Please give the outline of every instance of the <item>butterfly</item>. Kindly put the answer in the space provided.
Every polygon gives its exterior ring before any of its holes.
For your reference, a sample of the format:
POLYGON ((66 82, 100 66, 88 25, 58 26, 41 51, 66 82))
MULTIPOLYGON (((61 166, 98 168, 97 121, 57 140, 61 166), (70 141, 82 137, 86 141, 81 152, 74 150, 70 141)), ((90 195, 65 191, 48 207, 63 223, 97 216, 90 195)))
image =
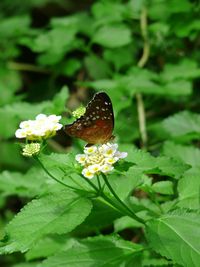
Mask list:
POLYGON ((115 137, 112 134, 114 126, 114 116, 112 104, 111 100, 108 95, 104 92, 100 92, 95 94, 93 98, 86 107, 85 113, 79 118, 71 124, 65 126, 64 131, 70 136, 79 138, 85 141, 90 145, 95 144, 102 144, 107 142, 115 137))

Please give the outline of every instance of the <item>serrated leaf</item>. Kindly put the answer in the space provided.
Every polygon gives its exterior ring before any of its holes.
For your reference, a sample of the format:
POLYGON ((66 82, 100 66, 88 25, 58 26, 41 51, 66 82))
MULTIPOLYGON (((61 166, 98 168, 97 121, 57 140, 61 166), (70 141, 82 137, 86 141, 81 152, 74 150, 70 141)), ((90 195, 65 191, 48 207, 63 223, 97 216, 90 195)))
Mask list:
POLYGON ((137 166, 132 167, 145 173, 158 173, 162 175, 168 175, 175 178, 179 178, 188 168, 188 166, 177 160, 171 159, 168 157, 161 156, 159 157, 154 157, 149 153, 142 150, 136 149, 132 149, 128 154, 127 160, 129 160, 137 166))
POLYGON ((55 254, 58 251, 62 251, 72 247, 76 241, 75 239, 67 237, 66 235, 61 236, 57 235, 50 235, 52 236, 48 236, 38 241, 34 247, 29 250, 26 254, 26 259, 29 261, 35 259, 43 258, 48 257, 55 254))
POLYGON ((163 149, 164 154, 173 158, 176 159, 180 160, 185 163, 191 166, 196 167, 200 166, 200 160, 199 162, 200 155, 200 151, 198 148, 191 146, 187 146, 176 144, 172 142, 165 142, 163 149))
POLYGON ((16 195, 30 198, 40 194, 44 191, 45 187, 45 183, 46 177, 44 174, 44 172, 36 168, 32 168, 25 174, 24 174, 17 172, 13 172, 5 171, 0 174, 0 190, 4 196, 13 195, 17 194, 16 195))
POLYGON ((98 237, 89 238, 81 242, 72 248, 64 252, 59 253, 51 257, 42 263, 39 267, 59 267, 63 266, 68 267, 76 267, 74 266, 89 267, 95 266, 102 267, 106 267, 127 266, 126 263, 134 260, 138 263, 140 261, 138 257, 140 256, 140 252, 142 251, 142 247, 131 242, 123 240, 114 236, 108 237, 110 236, 100 236, 98 237))
MULTIPOLYGON (((80 190, 87 190, 87 191, 91 190, 91 188, 88 184, 83 178, 80 174, 81 174, 81 170, 80 170, 79 174, 78 174, 74 164, 75 164, 75 155, 70 153, 66 154, 52 153, 49 155, 40 154, 40 159, 43 163, 43 164, 48 170, 51 174, 52 175, 62 182, 64 182, 66 185, 71 186, 80 190)), ((55 183, 50 176, 48 176, 51 181, 51 182, 55 183)), ((96 178, 94 178, 94 182, 97 182, 96 178)), ((54 189, 57 190, 57 188, 54 189)))
POLYGON ((32 247, 34 243, 45 235, 48 234, 59 233, 57 234, 67 233, 74 229, 78 225, 83 222, 86 217, 87 217, 91 210, 91 202, 87 199, 79 196, 79 195, 68 190, 62 190, 62 191, 54 193, 32 201, 23 208, 6 227, 6 232, 9 238, 8 242, 5 246, 0 248, 0 253, 9 253, 15 251, 21 251, 23 252, 32 247))
POLYGON ((192 113, 188 111, 182 111, 184 112, 180 112, 166 119, 162 122, 162 124, 165 130, 173 137, 177 137, 193 133, 196 133, 198 137, 200 134, 200 115, 198 114, 192 113))
POLYGON ((175 212, 164 215, 159 218, 149 221, 147 225, 147 237, 150 244, 155 251, 168 258, 184 266, 191 267, 195 267, 199 265, 200 259, 200 244, 199 240, 200 232, 200 214, 191 213, 179 210, 175 212))
POLYGON ((199 210, 200 206, 200 168, 192 168, 192 169, 185 173, 185 174, 182 179, 179 180, 177 188, 179 195, 179 200, 177 204, 179 207, 186 208, 195 209, 199 210))
POLYGON ((161 169, 162 174, 167 175, 176 179, 178 179, 183 175, 185 171, 189 169, 189 166, 181 162, 179 159, 162 156, 163 157, 157 157, 157 164, 160 171, 161 169))

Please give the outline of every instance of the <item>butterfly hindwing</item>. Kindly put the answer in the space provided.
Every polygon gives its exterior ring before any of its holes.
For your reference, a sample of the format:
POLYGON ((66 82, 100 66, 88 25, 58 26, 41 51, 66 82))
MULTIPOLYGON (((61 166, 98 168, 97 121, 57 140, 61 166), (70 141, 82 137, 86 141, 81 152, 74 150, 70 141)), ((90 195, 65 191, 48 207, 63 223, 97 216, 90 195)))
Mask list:
POLYGON ((65 126, 65 131, 68 135, 79 138, 86 141, 90 144, 104 143, 108 141, 112 137, 112 133, 114 126, 114 116, 113 112, 112 103, 108 95, 104 92, 96 93, 91 101, 87 105, 85 114, 78 119, 74 123, 65 126))

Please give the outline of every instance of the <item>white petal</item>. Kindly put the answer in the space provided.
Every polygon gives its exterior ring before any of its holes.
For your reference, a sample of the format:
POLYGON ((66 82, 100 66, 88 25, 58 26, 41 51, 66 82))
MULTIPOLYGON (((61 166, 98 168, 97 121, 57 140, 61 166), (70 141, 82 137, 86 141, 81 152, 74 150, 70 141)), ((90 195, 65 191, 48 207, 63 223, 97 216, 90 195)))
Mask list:
POLYGON ((18 138, 25 138, 27 136, 26 131, 22 129, 18 129, 17 131, 16 129, 15 136, 18 138))
POLYGON ((106 158, 105 159, 105 163, 113 165, 111 164, 113 164, 119 160, 119 158, 117 157, 108 157, 106 158))
POLYGON ((40 114, 36 116, 36 120, 41 120, 39 121, 43 120, 42 121, 47 119, 47 116, 44 114, 40 114))
POLYGON ((51 115, 49 115, 48 118, 48 120, 55 123, 59 122, 59 121, 61 118, 61 116, 51 115))
POLYGON ((77 162, 81 163, 79 164, 84 164, 86 160, 86 155, 84 154, 77 154, 75 158, 77 162))
POLYGON ((92 179, 94 176, 94 174, 89 171, 88 168, 84 168, 82 172, 83 176, 89 179, 92 179))
POLYGON ((121 152, 117 151, 114 156, 119 158, 120 159, 126 158, 128 155, 128 153, 126 152, 121 152))
POLYGON ((89 171, 94 174, 95 173, 100 171, 101 169, 101 165, 97 164, 92 164, 94 165, 90 165, 88 168, 89 171))
POLYGON ((112 165, 108 164, 104 164, 101 168, 101 170, 104 174, 105 173, 112 171, 114 167, 112 165))
POLYGON ((90 146, 88 147, 84 147, 84 153, 88 154, 92 154, 96 152, 97 151, 97 147, 95 146, 90 146))

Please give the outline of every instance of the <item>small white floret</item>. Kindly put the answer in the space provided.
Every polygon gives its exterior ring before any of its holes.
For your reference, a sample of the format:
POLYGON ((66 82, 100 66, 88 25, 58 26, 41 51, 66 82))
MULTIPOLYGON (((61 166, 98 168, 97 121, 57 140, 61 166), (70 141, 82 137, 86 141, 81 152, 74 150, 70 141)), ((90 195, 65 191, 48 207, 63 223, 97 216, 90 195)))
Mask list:
POLYGON ((92 179, 94 177, 94 173, 91 172, 87 169, 89 168, 84 168, 82 172, 83 176, 89 179, 92 179))
POLYGON ((104 164, 101 168, 101 170, 104 174, 105 173, 112 171, 114 167, 112 165, 108 164, 104 164))
POLYGON ((88 154, 92 154, 96 152, 97 151, 97 147, 95 146, 91 146, 89 147, 85 147, 84 149, 84 153, 88 154))
POLYGON ((78 156, 77 154, 75 158, 76 160, 76 161, 80 163, 82 165, 84 165, 86 161, 86 155, 84 154, 78 154, 78 156))
POLYGON ((101 165, 97 164, 92 164, 94 165, 90 165, 88 168, 89 171, 93 173, 96 173, 100 171, 101 169, 101 165))

